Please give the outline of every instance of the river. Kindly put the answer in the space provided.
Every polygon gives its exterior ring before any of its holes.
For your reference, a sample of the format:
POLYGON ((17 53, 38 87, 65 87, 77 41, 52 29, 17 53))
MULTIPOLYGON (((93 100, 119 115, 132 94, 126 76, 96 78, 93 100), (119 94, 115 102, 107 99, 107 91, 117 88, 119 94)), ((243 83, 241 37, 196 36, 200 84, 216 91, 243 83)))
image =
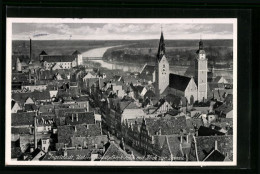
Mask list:
MULTIPOLYGON (((96 62, 100 64, 102 68, 103 67, 109 69, 120 69, 124 71, 135 72, 140 72, 144 65, 144 64, 128 63, 109 62, 108 62, 101 60, 85 60, 89 57, 98 57, 102 58, 107 49, 117 47, 123 46, 121 45, 117 46, 114 46, 97 48, 93 49, 87 51, 82 54, 83 59, 83 63, 87 64, 88 61, 96 62)), ((183 76, 188 68, 187 66, 170 66, 170 73, 178 74, 183 76)), ((231 70, 215 70, 215 75, 218 76, 228 76, 232 77, 233 75, 233 71, 231 70)))

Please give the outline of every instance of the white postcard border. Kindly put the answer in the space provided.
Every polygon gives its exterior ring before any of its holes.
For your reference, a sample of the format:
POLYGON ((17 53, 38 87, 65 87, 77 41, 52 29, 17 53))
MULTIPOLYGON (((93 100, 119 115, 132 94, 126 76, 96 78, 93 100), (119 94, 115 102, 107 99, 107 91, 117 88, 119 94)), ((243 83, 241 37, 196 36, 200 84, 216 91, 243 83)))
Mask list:
POLYGON ((123 18, 90 18, 86 19, 72 18, 7 18, 6 23, 6 91, 5 124, 6 128, 5 137, 5 165, 8 166, 18 165, 19 166, 39 166, 43 165, 54 166, 166 166, 164 167, 171 166, 237 166, 237 18, 184 18, 186 19, 178 18, 141 18, 135 19, 131 18, 127 19, 123 18), (12 67, 12 24, 15 23, 150 23, 167 24, 176 23, 217 24, 233 24, 233 117, 233 162, 181 162, 153 161, 149 162, 145 161, 118 161, 120 162, 112 161, 105 162, 101 161, 15 161, 11 160, 11 95, 12 67))

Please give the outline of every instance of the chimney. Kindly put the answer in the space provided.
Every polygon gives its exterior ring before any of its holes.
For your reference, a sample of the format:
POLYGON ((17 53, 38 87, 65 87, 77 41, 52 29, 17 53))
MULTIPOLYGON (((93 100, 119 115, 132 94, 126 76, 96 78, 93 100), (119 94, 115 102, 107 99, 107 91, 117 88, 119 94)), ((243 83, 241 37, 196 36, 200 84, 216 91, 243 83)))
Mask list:
POLYGON ((37 149, 37 134, 36 136, 37 132, 37 118, 35 117, 37 117, 35 114, 34 119, 34 149, 37 149))
POLYGON ((67 157, 67 146, 68 145, 64 144, 65 148, 64 146, 63 156, 67 157))
POLYGON ((188 154, 186 152, 185 157, 187 162, 189 159, 188 158, 188 154))
POLYGON ((76 121, 78 121, 78 113, 76 113, 76 121))
POLYGON ((189 134, 187 134, 186 137, 186 142, 189 143, 189 134))
POLYGON ((123 138, 121 138, 120 145, 121 149, 125 151, 125 147, 123 138))
POLYGON ((215 150, 218 150, 218 143, 216 139, 215 142, 215 150))
POLYGON ((74 114, 73 113, 71 118, 73 123, 74 121, 74 114))
POLYGON ((181 134, 180 139, 180 143, 183 143, 183 136, 181 134))
POLYGON ((32 42, 30 37, 30 61, 32 64, 32 42))
POLYGON ((34 150, 34 148, 32 147, 30 147, 30 152, 31 154, 34 150))
POLYGON ((107 135, 108 142, 110 142, 110 132, 108 130, 107 135))
POLYGON ((161 135, 162 134, 161 129, 162 128, 159 128, 158 133, 158 135, 161 135))
POLYGON ((131 151, 131 155, 132 159, 136 159, 135 158, 133 151, 131 151))
POLYGON ((87 101, 87 112, 89 112, 89 101, 87 101))
POLYGON ((97 144, 94 144, 95 149, 97 149, 97 144))
POLYGON ((195 127, 195 136, 198 136, 198 129, 199 128, 195 127))
POLYGON ((29 83, 31 83, 31 70, 29 70, 29 76, 28 74, 29 78, 29 83))

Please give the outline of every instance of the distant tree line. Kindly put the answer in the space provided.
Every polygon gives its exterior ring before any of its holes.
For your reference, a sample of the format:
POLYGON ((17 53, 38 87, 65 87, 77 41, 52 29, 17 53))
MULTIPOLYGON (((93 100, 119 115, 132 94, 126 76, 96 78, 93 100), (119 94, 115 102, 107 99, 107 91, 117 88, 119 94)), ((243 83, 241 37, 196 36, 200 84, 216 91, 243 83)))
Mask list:
MULTIPOLYGON (((156 59, 157 48, 156 47, 138 48, 131 46, 132 47, 111 48, 106 51, 103 58, 108 61, 113 61, 131 63, 143 64, 148 62, 150 63, 154 63, 156 59)), ((232 62, 233 62, 233 54, 232 47, 208 46, 210 47, 205 47, 206 54, 208 59, 209 65, 216 66, 222 66, 226 68, 230 67, 232 62)), ((196 57, 196 48, 185 48, 177 49, 179 48, 170 49, 172 48, 168 49, 167 48, 166 46, 166 55, 171 66, 175 65, 184 66, 190 66, 196 57)))

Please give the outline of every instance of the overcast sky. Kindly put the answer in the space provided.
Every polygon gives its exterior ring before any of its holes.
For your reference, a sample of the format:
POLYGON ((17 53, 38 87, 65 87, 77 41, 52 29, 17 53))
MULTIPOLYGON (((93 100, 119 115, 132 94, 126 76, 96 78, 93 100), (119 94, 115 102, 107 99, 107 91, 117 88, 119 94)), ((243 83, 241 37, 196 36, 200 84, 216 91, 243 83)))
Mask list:
MULTIPOLYGON (((161 28, 161 24, 150 24, 128 23, 60 23, 13 23, 12 30, 14 40, 26 40, 30 37, 35 40, 69 40, 67 39, 76 40, 130 40, 153 39, 159 39, 160 35, 161 28)), ((201 35, 203 39, 233 39, 233 24, 203 24, 173 23, 171 24, 162 24, 165 39, 199 39, 201 35)))

